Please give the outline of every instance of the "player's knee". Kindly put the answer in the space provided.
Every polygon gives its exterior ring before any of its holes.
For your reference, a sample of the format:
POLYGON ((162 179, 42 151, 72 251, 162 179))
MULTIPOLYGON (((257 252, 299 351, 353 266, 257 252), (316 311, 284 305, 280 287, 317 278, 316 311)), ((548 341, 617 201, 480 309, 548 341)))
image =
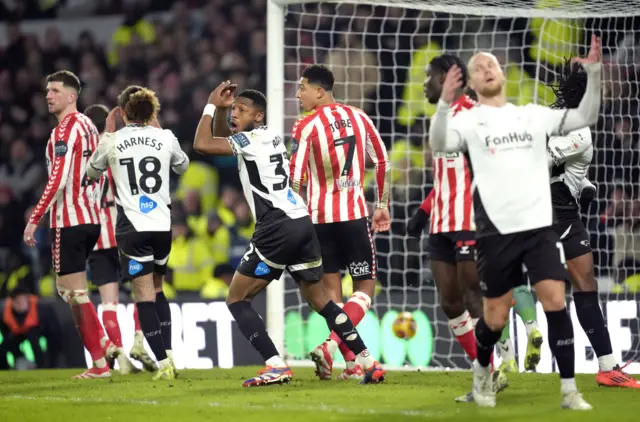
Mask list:
POLYGON ((61 286, 57 286, 57 292, 58 294, 66 304, 70 302, 70 295, 71 291, 61 286))
POLYGON ((484 302, 483 318, 487 326, 494 332, 501 331, 506 325, 509 315, 510 308, 502 298, 490 299, 484 302))
POLYGON ((375 294, 376 280, 372 279, 367 279, 365 280, 353 281, 354 287, 354 292, 361 292, 370 298, 374 296, 375 294))
POLYGON ((461 297, 455 297, 451 296, 447 297, 441 294, 440 297, 440 306, 443 312, 449 319, 453 319, 458 317, 464 313, 465 309, 463 301, 461 297))
POLYGON ((555 280, 544 280, 535 284, 534 288, 535 288, 536 295, 542 306, 545 311, 556 311, 564 309, 566 307, 565 294, 565 284, 563 281, 555 280))

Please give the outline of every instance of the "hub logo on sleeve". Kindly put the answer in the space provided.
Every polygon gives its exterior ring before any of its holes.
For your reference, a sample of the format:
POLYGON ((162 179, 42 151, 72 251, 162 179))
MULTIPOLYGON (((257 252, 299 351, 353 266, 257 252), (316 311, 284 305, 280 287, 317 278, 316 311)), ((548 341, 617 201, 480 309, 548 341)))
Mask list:
POLYGON ((140 197, 139 202, 139 206, 140 212, 146 214, 152 211, 156 208, 157 208, 157 203, 153 200, 144 195, 140 197))
POLYGON ((141 263, 131 259, 128 264, 128 270, 129 274, 133 276, 141 272, 143 268, 143 266, 141 263))

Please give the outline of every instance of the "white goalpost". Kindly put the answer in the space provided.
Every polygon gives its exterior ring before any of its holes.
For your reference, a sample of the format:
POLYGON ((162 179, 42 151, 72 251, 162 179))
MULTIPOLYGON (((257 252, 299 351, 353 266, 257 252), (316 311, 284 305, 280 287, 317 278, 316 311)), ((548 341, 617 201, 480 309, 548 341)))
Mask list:
MULTIPOLYGON (((548 105, 555 99, 549 84, 553 83, 565 58, 585 53, 591 32, 602 35, 604 47, 604 100, 599 123, 592 129, 595 151, 589 177, 598 187, 597 197, 584 221, 590 233, 602 303, 615 355, 621 361, 638 360, 640 345, 640 225, 640 117, 640 3, 626 0, 445 0, 372 0, 318 3, 305 0, 267 0, 267 89, 269 126, 289 139, 293 122, 301 115, 294 91, 301 71, 310 63, 326 63, 336 74, 336 100, 365 109, 375 122, 388 148, 392 167, 391 231, 376 237, 380 285, 371 308, 358 328, 374 357, 390 368, 467 369, 471 366, 452 334, 440 308, 425 249, 427 232, 420 241, 406 236, 404 226, 433 184, 427 147, 428 119, 436 108, 425 101, 422 89, 426 64, 434 57, 444 53, 457 54, 465 62, 476 50, 492 51, 505 67, 507 98, 516 105, 532 102, 548 105), (390 324, 401 311, 412 312, 418 325, 417 336, 408 341, 394 338, 390 324)), ((291 279, 284 278, 268 286, 266 322, 270 336, 291 365, 308 365, 307 353, 325 339, 329 331, 321 317, 310 310, 291 279)), ((576 372, 588 373, 597 372, 597 361, 570 305, 575 330, 576 372)), ((511 333, 522 370, 526 346, 525 330, 521 321, 512 314, 511 333)), ((545 344, 538 372, 551 372, 555 370, 549 349, 545 344)), ((538 323, 546 341, 546 320, 539 306, 538 323)), ((347 298, 351 294, 350 280, 344 279, 343 292, 347 298)), ((640 373, 640 362, 628 366, 629 373, 640 373)), ((367 191, 374 185, 365 178, 367 191)))

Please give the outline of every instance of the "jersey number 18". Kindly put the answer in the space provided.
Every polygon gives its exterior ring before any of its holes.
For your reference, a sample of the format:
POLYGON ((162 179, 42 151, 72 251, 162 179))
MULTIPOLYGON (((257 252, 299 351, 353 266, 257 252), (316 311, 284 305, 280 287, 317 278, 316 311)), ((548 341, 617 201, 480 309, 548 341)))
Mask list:
POLYGON ((162 180, 159 174, 161 167, 161 163, 157 157, 147 156, 140 160, 138 164, 138 170, 141 174, 138 180, 133 158, 124 158, 119 160, 119 164, 126 167, 130 189, 132 195, 138 195, 140 190, 147 194, 152 194, 158 192, 162 185, 162 180), (149 183, 151 178, 154 182, 151 186, 149 183))

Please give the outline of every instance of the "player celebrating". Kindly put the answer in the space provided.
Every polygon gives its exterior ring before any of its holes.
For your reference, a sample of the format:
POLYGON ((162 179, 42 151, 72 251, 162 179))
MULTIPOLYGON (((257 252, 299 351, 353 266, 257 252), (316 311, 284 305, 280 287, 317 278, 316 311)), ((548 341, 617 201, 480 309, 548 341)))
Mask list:
POLYGON ((529 277, 546 314, 549 330, 549 345, 558 365, 561 379, 562 407, 579 410, 592 409, 577 390, 574 373, 574 340, 572 323, 566 308, 564 293, 566 274, 564 254, 559 238, 552 228, 553 216, 547 161, 546 144, 549 136, 562 135, 597 122, 600 100, 601 60, 602 52, 600 39, 593 35, 587 59, 573 59, 582 63, 588 74, 586 92, 577 109, 552 109, 531 104, 521 108, 507 103, 504 92, 505 77, 496 58, 487 52, 473 55, 469 65, 470 74, 469 85, 478 94, 479 106, 449 118, 450 105, 461 85, 461 70, 455 65, 448 71, 430 130, 430 143, 433 150, 452 152, 466 150, 474 169, 474 206, 477 234, 478 269, 484 296, 484 312, 475 329, 478 356, 473 365, 473 399, 481 407, 494 407, 496 402, 490 372, 490 356, 508 317, 514 286, 522 282, 522 266, 526 266, 529 277))
POLYGON ((301 293, 314 309, 327 320, 327 324, 358 357, 366 372, 362 383, 377 383, 384 380, 385 372, 369 353, 349 317, 328 296, 324 285, 320 282, 323 272, 320 246, 303 199, 289 187, 288 159, 285 145, 280 137, 265 126, 266 97, 256 90, 245 90, 234 99, 235 86, 226 81, 212 92, 196 132, 194 150, 206 155, 237 155, 241 182, 256 223, 255 230, 248 249, 237 269, 229 289, 227 304, 240 329, 264 359, 267 366, 256 377, 243 382, 243 388, 291 381, 293 373, 279 354, 266 331, 264 323, 249 301, 272 281, 279 278, 286 269, 299 285, 301 293), (231 106, 230 121, 227 125, 227 110, 231 106))
MULTIPOLYGON (((594 273, 592 250, 589 243, 589 236, 580 218, 579 204, 584 198, 591 199, 594 188, 585 178, 593 156, 591 132, 588 127, 570 133, 565 136, 551 137, 547 148, 551 161, 551 190, 553 206, 557 220, 555 229, 563 244, 570 279, 573 289, 574 302, 578 319, 591 344, 598 359, 599 370, 596 376, 596 382, 601 385, 640 389, 640 381, 630 376, 622 370, 613 356, 611 342, 599 304, 597 289, 598 285, 594 273)), ((577 107, 582 99, 587 85, 587 75, 579 65, 566 61, 556 85, 552 87, 558 100, 550 107, 562 109, 577 107)))
MULTIPOLYGON (((388 231, 390 224, 389 206, 390 168, 386 148, 371 120, 362 110, 336 102, 332 95, 335 75, 323 65, 311 65, 303 72, 296 95, 304 111, 313 113, 297 121, 293 128, 292 154, 290 171, 292 190, 299 192, 305 175, 307 180, 307 195, 308 207, 321 247, 324 270, 323 282, 334 302, 342 303, 342 285, 339 271, 347 268, 353 280, 355 292, 342 309, 356 325, 363 319, 371 304, 376 282, 376 260, 374 246, 367 218, 369 214, 362 186, 365 167, 365 152, 376 166, 377 203, 373 218, 373 230, 377 232, 388 231)), ((346 368, 339 378, 344 379, 357 379, 362 377, 362 369, 357 365, 354 354, 341 342, 338 333, 331 333, 330 337, 309 354, 316 366, 316 373, 320 379, 331 379, 334 352, 339 348, 346 362, 346 368)))
MULTIPOLYGON (((100 198, 101 206, 101 234, 88 261, 91 272, 92 283, 98 287, 103 307, 102 322, 109 339, 114 345, 114 353, 107 352, 107 358, 114 356, 118 361, 121 374, 137 373, 138 369, 133 366, 125 354, 123 349, 121 332, 116 314, 121 276, 119 257, 115 236, 116 213, 115 200, 115 188, 111 171, 107 169, 100 198)), ((96 104, 86 108, 84 114, 92 120, 102 138, 109 112, 107 106, 96 104)), ((142 343, 143 337, 136 330, 134 344, 131 354, 141 361, 146 370, 153 372, 157 369, 154 361, 147 354, 142 343)), ((136 325, 140 325, 135 312, 134 316, 136 325)), ((106 344, 105 337, 100 341, 106 344)))
POLYGON ((125 280, 132 280, 133 291, 141 327, 149 345, 159 364, 158 372, 154 375, 154 379, 173 379, 177 375, 171 354, 171 317, 168 303, 162 292, 162 284, 171 247, 171 218, 169 185, 170 169, 179 174, 185 173, 190 161, 181 149, 178 141, 170 130, 162 130, 157 123, 157 113, 160 106, 153 91, 139 86, 130 86, 121 93, 118 100, 119 107, 114 108, 107 118, 105 134, 90 162, 87 171, 88 178, 95 179, 110 168, 115 186, 117 210, 116 239, 120 254, 121 269, 125 280), (121 115, 127 127, 115 132, 116 115, 121 115))
POLYGON ((86 261, 100 235, 100 208, 98 200, 100 184, 88 181, 84 175, 90 155, 98 145, 98 132, 90 119, 77 111, 77 101, 81 88, 79 78, 71 72, 63 70, 47 76, 46 96, 49 112, 55 114, 59 124, 52 132, 46 147, 46 160, 49 178, 41 198, 35 207, 24 232, 24 242, 31 247, 35 245, 34 233, 40 220, 46 212, 50 211, 50 225, 52 241, 52 257, 58 294, 71 306, 73 317, 84 345, 91 355, 94 365, 83 373, 73 378, 110 378, 110 370, 105 359, 105 354, 100 342, 100 324, 94 307, 89 298, 86 277, 86 261))
MULTIPOLYGON (((476 346, 473 331, 476 322, 482 313, 482 297, 475 262, 475 224, 473 220, 471 189, 471 172, 464 154, 457 152, 449 153, 433 152, 434 186, 430 193, 407 224, 407 234, 418 238, 430 220, 430 232, 428 247, 432 271, 439 294, 441 308, 449 320, 449 324, 457 339, 471 360, 476 359, 476 346)), ((446 73, 455 64, 462 71, 462 85, 455 95, 456 100, 452 104, 453 115, 473 107, 476 103, 463 92, 466 86, 467 68, 457 56, 446 54, 433 58, 427 67, 424 87, 426 99, 432 104, 438 103, 446 73)), ((541 355, 542 336, 537 328, 535 304, 527 286, 521 286, 513 290, 516 310, 523 320, 528 334, 528 343, 525 365, 525 370, 535 370, 541 355)), ((507 323, 497 346, 503 360, 499 372, 518 371, 507 323)), ((503 384, 498 386, 498 392, 507 380, 496 373, 493 380, 503 384)))

